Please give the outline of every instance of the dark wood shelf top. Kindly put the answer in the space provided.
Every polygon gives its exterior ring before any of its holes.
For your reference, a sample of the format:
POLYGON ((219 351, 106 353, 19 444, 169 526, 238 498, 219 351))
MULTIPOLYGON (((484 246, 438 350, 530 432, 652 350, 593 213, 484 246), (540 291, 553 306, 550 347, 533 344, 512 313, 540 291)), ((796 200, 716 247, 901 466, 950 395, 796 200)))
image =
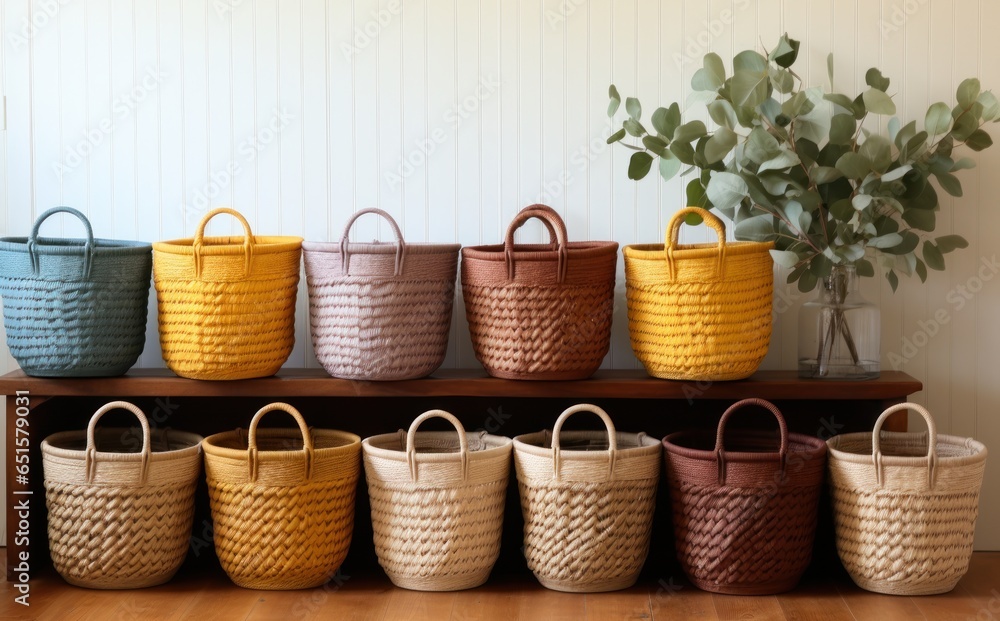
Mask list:
POLYGON ((167 369, 134 369, 124 376, 107 378, 49 378, 29 377, 19 370, 0 376, 0 394, 10 395, 27 389, 34 396, 97 396, 120 397, 154 396, 203 397, 509 397, 547 397, 645 399, 734 399, 757 397, 774 400, 880 400, 901 398, 922 390, 921 382, 900 371, 883 371, 878 379, 862 381, 800 380, 795 371, 760 371, 746 380, 718 382, 673 381, 651 378, 642 370, 601 370, 588 380, 568 381, 512 381, 489 377, 480 369, 440 370, 428 378, 393 382, 356 381, 331 378, 321 369, 284 369, 274 376, 247 380, 221 381, 204 381, 179 378, 167 369))

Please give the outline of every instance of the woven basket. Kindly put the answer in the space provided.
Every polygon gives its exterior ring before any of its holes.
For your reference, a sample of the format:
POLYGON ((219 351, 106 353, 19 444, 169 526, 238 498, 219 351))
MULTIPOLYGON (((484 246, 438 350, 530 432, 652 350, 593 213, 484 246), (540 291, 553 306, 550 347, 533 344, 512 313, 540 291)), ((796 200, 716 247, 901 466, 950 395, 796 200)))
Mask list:
POLYGON ((379 209, 367 209, 358 212, 348 222, 339 243, 303 243, 304 259, 309 292, 312 339, 317 358, 329 374, 335 377, 360 380, 402 380, 423 377, 437 369, 446 357, 460 244, 405 243, 398 225, 389 214, 379 209), (348 234, 359 216, 373 212, 388 220, 396 236, 396 243, 349 243, 348 234))
POLYGON ((863 589, 881 593, 914 596, 950 592, 968 570, 972 554, 975 525, 987 451, 983 444, 970 438, 937 434, 933 418, 923 407, 911 402, 889 407, 877 420, 872 433, 853 433, 836 436, 828 441, 830 456, 829 472, 838 552, 842 562, 855 583, 863 589), (925 433, 881 432, 882 424, 892 413, 911 409, 923 416, 929 430, 925 433))
POLYGON ((159 332, 163 358, 170 369, 179 376, 194 379, 221 380, 263 377, 276 373, 291 353, 294 343, 294 311, 300 270, 301 238, 254 236, 242 215, 232 209, 218 208, 206 214, 199 224, 194 238, 153 243, 154 280, 159 303, 159 332), (209 220, 222 212, 237 218, 244 228, 245 237, 204 238, 204 230, 209 220))
POLYGON ((477 587, 486 581, 499 555, 512 444, 509 438, 479 433, 467 434, 459 421, 447 412, 432 409, 415 419, 408 430, 371 437, 363 441, 364 462, 370 500, 375 547, 379 562, 396 586, 425 591, 450 591, 477 587), (458 432, 416 432, 425 419, 442 417, 453 424, 458 432))
POLYGON ((125 589, 147 587, 167 582, 180 567, 187 553, 193 523, 195 491, 201 467, 200 436, 166 429, 151 431, 143 412, 131 403, 116 401, 105 405, 94 413, 86 431, 65 431, 48 436, 41 444, 48 523, 48 538, 51 557, 56 570, 69 584, 98 589, 125 589), (119 408, 132 412, 139 420, 141 430, 117 428, 96 428, 97 421, 107 412, 119 408))
POLYGON ((272 403, 260 409, 251 420, 248 433, 240 429, 209 436, 203 443, 216 553, 223 568, 235 584, 246 588, 276 590, 310 588, 324 584, 334 576, 347 554, 352 538, 356 489, 360 468, 360 438, 353 434, 330 430, 310 430, 298 410, 284 403, 272 403), (264 414, 275 410, 287 412, 295 418, 299 429, 256 429, 264 414))
POLYGON ((772 260, 768 251, 774 244, 753 242, 727 242, 723 222, 703 209, 688 207, 674 214, 667 231, 665 244, 630 245, 624 248, 629 333, 633 350, 650 375, 659 378, 685 380, 730 380, 746 378, 755 372, 767 353, 772 325, 771 312, 773 280, 772 260), (678 233, 685 216, 692 213, 699 214, 718 236, 718 244, 678 244, 678 233))
POLYGON ((112 376, 124 374, 136 361, 144 348, 151 264, 150 244, 142 242, 95 239, 90 223, 82 213, 69 207, 55 207, 44 212, 35 222, 29 237, 9 237, 0 239, 0 296, 3 300, 4 322, 9 350, 27 375, 45 377, 112 376), (44 220, 59 212, 72 214, 84 223, 87 239, 51 239, 37 236, 44 220))
POLYGON ((490 375, 500 378, 546 380, 587 378, 596 371, 609 349, 618 244, 614 242, 568 242, 565 224, 555 211, 543 205, 534 205, 521 210, 507 230, 504 244, 462 248, 462 290, 471 337, 476 356, 490 375), (552 244, 514 244, 515 230, 531 218, 542 219, 550 233, 552 244))
POLYGON ((671 434, 663 440, 672 508, 677 555, 683 569, 693 584, 704 590, 720 593, 748 595, 776 594, 793 588, 810 562, 826 459, 826 446, 820 439, 788 432, 784 419, 774 405, 761 399, 745 399, 731 406, 723 415, 715 433, 700 431, 683 431, 671 434), (780 430, 780 446, 775 446, 773 435, 742 430, 738 436, 725 434, 726 424, 737 411, 749 405, 757 405, 768 409, 777 418, 780 430))
POLYGON ((583 404, 566 409, 556 421, 553 430, 517 436, 514 440, 515 463, 524 525, 524 552, 528 565, 542 585, 550 589, 569 592, 601 592, 628 588, 635 583, 648 554, 661 458, 659 442, 645 435, 617 432, 609 416, 598 406, 583 404), (582 411, 597 413, 608 432, 580 431, 560 432, 564 422, 573 414, 582 411))

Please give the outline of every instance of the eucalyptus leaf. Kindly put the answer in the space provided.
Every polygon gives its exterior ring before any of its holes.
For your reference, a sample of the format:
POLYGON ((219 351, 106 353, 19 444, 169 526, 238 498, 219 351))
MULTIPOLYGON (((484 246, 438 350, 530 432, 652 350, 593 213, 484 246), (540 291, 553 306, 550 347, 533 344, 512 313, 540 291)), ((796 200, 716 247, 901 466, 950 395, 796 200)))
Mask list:
POLYGON ((738 122, 735 110, 730 102, 720 99, 708 104, 707 108, 710 116, 715 123, 721 127, 725 127, 731 130, 735 128, 738 122))
POLYGON ((681 142, 690 143, 691 141, 699 139, 707 135, 707 129, 704 123, 699 120, 694 120, 679 126, 674 132, 673 142, 681 142))
POLYGON ((884 183, 895 181, 903 178, 908 172, 912 170, 912 165, 904 165, 886 172, 881 177, 881 181, 884 183))
MULTIPOLYGON (((980 81, 976 78, 969 78, 962 81, 957 89, 956 96, 959 106, 964 109, 969 109, 980 95, 981 89, 980 81)), ((928 265, 934 269, 934 267, 928 263, 928 265)))
POLYGON ((626 129, 622 128, 607 138, 607 144, 612 144, 621 140, 626 134, 626 129))
POLYGON ((886 277, 890 285, 893 292, 897 291, 898 285, 898 278, 895 273, 891 269, 886 273, 886 277))
POLYGON ((909 209, 903 213, 902 217, 904 221, 912 227, 916 229, 929 232, 934 230, 936 222, 935 212, 933 210, 917 209, 909 209))
POLYGON ((824 95, 824 98, 842 108, 853 116, 854 114, 854 109, 853 100, 844 95, 835 93, 829 93, 824 95))
POLYGON ((651 118, 651 122, 654 128, 657 132, 668 140, 673 140, 675 129, 680 125, 681 117, 678 104, 675 102, 668 108, 661 107, 656 109, 651 118))
POLYGON ((707 91, 717 91, 725 82, 726 78, 725 69, 721 58, 713 52, 709 52, 703 59, 703 67, 696 71, 692 79, 692 88, 696 90, 707 91))
POLYGON ((827 67, 828 77, 831 88, 832 88, 834 77, 834 58, 832 52, 827 54, 827 67))
POLYGON ((976 120, 971 114, 965 113, 961 113, 956 116, 953 110, 954 124, 951 133, 955 140, 961 141, 965 141, 975 132, 979 130, 976 120))
POLYGON ((956 235, 946 235, 937 237, 934 241, 936 246, 941 253, 944 254, 951 252, 957 249, 963 249, 968 247, 969 243, 962 236, 956 235))
POLYGON ((687 142, 675 140, 669 144, 669 149, 682 163, 690 166, 694 164, 695 149, 687 142))
POLYGON ((755 51, 751 50, 744 50, 736 55, 733 60, 734 73, 737 71, 766 72, 768 65, 768 61, 762 55, 755 51))
POLYGON ((626 111, 629 115, 631 119, 638 121, 641 117, 641 105, 638 99, 633 97, 626 98, 626 111))
POLYGON ((909 253, 915 250, 919 243, 921 238, 911 231, 904 231, 900 233, 903 239, 899 244, 891 247, 882 249, 885 254, 896 255, 900 255, 909 253))
POLYGON ((781 149, 778 154, 768 161, 761 163, 759 168, 759 172, 771 170, 784 170, 790 167, 798 165, 800 161, 797 155, 789 149, 781 149))
POLYGON ((989 91, 983 91, 976 100, 983 106, 982 117, 984 122, 996 121, 1000 116, 1000 103, 995 95, 989 91))
POLYGON ((774 263, 775 263, 783 267, 792 268, 798 263, 799 259, 798 255, 794 252, 783 250, 776 250, 772 249, 769 251, 774 263))
POLYGON ((636 152, 631 157, 628 169, 628 178, 635 180, 639 180, 645 177, 649 172, 653 160, 652 156, 645 152, 636 152))
POLYGON ((921 260, 917 259, 916 261, 915 270, 922 283, 926 282, 927 276, 928 274, 926 264, 921 260))
POLYGON ((890 118, 887 126, 889 137, 890 142, 894 142, 895 138, 899 131, 901 127, 901 123, 898 117, 894 116, 895 117, 890 118))
POLYGON ((971 133, 965 141, 966 146, 975 151, 979 152, 987 148, 993 144, 992 139, 988 133, 981 129, 978 129, 971 133))
POLYGON ((814 274, 809 271, 805 271, 801 275, 797 282, 797 286, 800 292, 807 293, 813 290, 818 282, 818 278, 814 274))
POLYGON ((847 152, 836 162, 836 168, 842 172, 844 176, 853 179, 863 179, 872 169, 872 162, 867 158, 857 153, 851 152, 847 152))
POLYGON ((970 158, 964 157, 954 162, 952 169, 952 171, 956 171, 975 168, 976 162, 970 158))
POLYGON ((713 174, 706 189, 706 195, 715 207, 721 210, 734 208, 749 192, 746 183, 738 174, 723 172, 713 174))
POLYGON ((865 277, 873 277, 875 273, 874 267, 871 262, 864 259, 859 259, 855 264, 856 272, 858 276, 865 277))
POLYGON ((647 133, 642 125, 636 120, 632 118, 624 120, 623 126, 629 135, 639 137, 647 133))
POLYGON ((772 215, 765 214, 748 218, 738 222, 735 226, 735 235, 737 239, 751 241, 769 241, 775 233, 772 215))
POLYGON ((699 179, 694 179, 686 185, 686 201, 688 206, 706 207, 708 204, 708 199, 704 188, 699 179))
POLYGON ((620 105, 621 99, 616 87, 612 84, 609 88, 609 97, 610 99, 607 113, 609 117, 613 117, 620 105))
POLYGON ((952 125, 952 120, 951 111, 947 104, 939 102, 932 105, 928 110, 925 119, 925 131, 931 136, 935 136, 948 133, 952 125))
POLYGON ((738 136, 730 129, 726 127, 721 127, 713 134, 706 144, 705 149, 705 154, 706 160, 710 163, 720 161, 728 155, 731 150, 735 147, 738 141, 738 136))
POLYGON ((956 197, 961 197, 963 193, 960 181, 953 175, 949 173, 941 173, 935 175, 942 188, 950 195, 956 197))
POLYGON ((874 134, 867 138, 863 144, 859 147, 858 154, 867 159, 872 163, 872 168, 875 172, 882 173, 888 169, 892 162, 891 144, 886 137, 874 134))
POLYGON ((903 237, 897 233, 890 233, 885 235, 872 238, 873 239, 868 240, 867 245, 874 248, 889 248, 897 246, 903 241, 903 237))
POLYGON ((814 182, 818 184, 826 184, 844 177, 843 173, 835 167, 817 166, 810 171, 814 182))
POLYGON ((733 104, 738 106, 755 107, 764 102, 768 96, 769 77, 766 70, 758 72, 747 70, 737 70, 734 74, 731 84, 733 104))
POLYGON ((893 101, 884 91, 874 88, 868 88, 862 95, 865 108, 870 112, 882 115, 892 115, 896 114, 896 107, 893 101))
POLYGON ((781 150, 778 141, 766 130, 762 127, 757 126, 752 130, 746 142, 744 154, 754 163, 761 164, 772 159, 779 154, 781 150))
POLYGON ((845 114, 838 114, 831 117, 830 142, 836 144, 849 144, 853 138, 858 125, 853 115, 845 114))
POLYGON ((938 271, 943 271, 945 268, 945 263, 943 255, 937 247, 930 241, 925 241, 922 248, 922 254, 923 258, 928 268, 938 271))
POLYGON ((890 79, 883 76, 880 70, 876 68, 870 68, 866 73, 865 79, 867 85, 882 92, 886 92, 890 84, 890 79))
POLYGON ((682 163, 667 149, 660 157, 659 166, 659 170, 661 177, 664 181, 668 181, 675 176, 680 169, 682 163))
POLYGON ((664 152, 670 153, 669 152, 667 145, 663 140, 656 136, 651 135, 647 135, 642 138, 642 143, 645 148, 659 156, 662 156, 664 152))

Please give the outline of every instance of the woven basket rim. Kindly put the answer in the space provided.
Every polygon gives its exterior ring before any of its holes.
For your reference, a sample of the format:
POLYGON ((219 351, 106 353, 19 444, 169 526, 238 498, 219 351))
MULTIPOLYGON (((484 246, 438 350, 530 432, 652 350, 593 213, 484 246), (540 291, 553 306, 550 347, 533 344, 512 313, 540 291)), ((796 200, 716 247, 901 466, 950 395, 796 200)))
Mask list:
MULTIPOLYGON (((872 432, 855 432, 836 436, 827 441, 828 453, 830 461, 839 461, 859 464, 874 465, 871 447, 872 432), (866 440, 870 449, 864 453, 851 452, 839 448, 842 443, 866 440)), ((936 460, 940 468, 969 465, 985 461, 988 451, 986 445, 972 438, 943 434, 937 434, 937 446, 946 445, 952 447, 965 449, 972 453, 967 455, 949 455, 938 453, 936 460)), ((897 466, 927 468, 927 456, 905 456, 886 454, 885 448, 891 449, 895 443, 907 440, 921 439, 926 442, 926 432, 883 432, 884 436, 881 442, 883 450, 883 464, 887 466, 897 466)))
MULTIPOLYGON (((315 447, 313 451, 315 458, 332 458, 342 453, 357 451, 360 447, 361 439, 358 435, 338 430, 309 428, 315 444, 318 438, 339 442, 336 446, 315 447)), ((237 429, 213 434, 204 438, 201 444, 206 457, 229 459, 246 462, 248 449, 234 449, 219 445, 219 441, 245 439, 248 431, 241 429, 237 429)), ((258 449, 258 460, 262 462, 271 461, 285 461, 301 459, 302 449, 278 450, 258 449)), ((303 439, 298 428, 269 428, 257 430, 257 439, 303 439)))
MULTIPOLYGON (((660 440, 641 432, 637 433, 616 431, 618 442, 617 459, 625 458, 642 457, 662 452, 660 440)), ((541 457, 552 458, 554 450, 543 445, 552 438, 551 429, 519 435, 513 438, 513 447, 515 451, 541 457)), ((608 450, 579 450, 568 448, 561 448, 560 453, 562 461, 591 461, 595 459, 603 459, 608 450)), ((606 430, 569 430, 560 432, 560 441, 607 439, 606 430)))
MULTIPOLYGON (((151 446, 150 461, 155 462, 189 458, 192 454, 200 454, 203 440, 202 436, 193 433, 171 429, 169 432, 171 445, 183 442, 183 446, 166 450, 156 450, 151 446)), ((72 460, 86 461, 86 450, 63 448, 56 443, 68 440, 81 441, 86 444, 86 430, 72 430, 54 433, 46 437, 41 444, 42 455, 72 460)), ((121 452, 95 451, 95 457, 101 461, 126 462, 142 462, 142 452, 121 452)), ((105 434, 132 432, 137 428, 99 428, 97 432, 105 434)))
MULTIPOLYGON (((366 438, 361 442, 366 459, 370 456, 402 463, 407 463, 406 442, 406 430, 401 430, 395 433, 380 434, 366 438)), ((478 437, 485 446, 478 449, 469 448, 468 457, 470 461, 488 460, 509 455, 514 444, 510 438, 483 433, 467 432, 466 437, 478 437)), ((415 433, 415 441, 432 438, 444 440, 454 439, 454 451, 446 452, 417 452, 415 458, 420 463, 438 463, 461 462, 461 455, 459 451, 457 435, 455 431, 428 431, 415 433)))
MULTIPOLYGON (((716 436, 716 430, 701 429, 699 430, 684 430, 671 433, 662 439, 663 448, 668 453, 691 459, 716 463, 717 457, 714 447, 716 436), (685 438, 703 438, 711 441, 709 444, 714 448, 708 450, 694 448, 677 444, 677 440, 685 438)), ((828 451, 826 442, 815 437, 793 432, 788 432, 788 453, 820 455, 828 451)), ((778 461, 779 457, 779 450, 757 451, 732 451, 726 450, 726 461, 743 462, 778 461)), ((738 429, 741 434, 754 433, 754 430, 738 429)), ((770 432, 760 431, 761 436, 770 432)))
MULTIPOLYGON (((457 253, 462 247, 460 243, 414 242, 406 241, 405 246, 407 255, 415 254, 419 255, 430 254, 450 254, 457 253)), ((348 244, 348 252, 352 255, 395 255, 397 243, 393 242, 352 242, 348 244)), ((323 253, 340 254, 340 242, 325 242, 305 241, 301 244, 303 251, 309 253, 323 253)))
MULTIPOLYGON (((95 257, 102 256, 127 255, 141 255, 149 253, 152 248, 152 243, 140 241, 94 238, 93 250, 95 257)), ((84 250, 87 240, 79 238, 58 238, 38 237, 34 248, 35 254, 42 256, 50 256, 83 255, 84 250)), ((27 237, 2 237, 0 241, 0 252, 7 252, 28 254, 27 237)))
MULTIPOLYGON (((303 238, 295 236, 274 236, 254 235, 254 254, 266 254, 297 251, 302 247, 303 238)), ((221 237, 205 237, 201 251, 202 256, 219 256, 244 255, 244 236, 223 236, 221 237)), ((152 242, 153 252, 158 252, 179 255, 194 256, 193 237, 180 239, 152 242)))
MULTIPOLYGON (((698 243, 696 244, 679 244, 675 247, 673 256, 676 260, 714 258, 718 257, 718 243, 698 243)), ((665 244, 631 244, 623 247, 623 256, 636 260, 664 261, 665 244)), ((772 242, 734 241, 726 241, 726 257, 767 252, 775 246, 772 242)))
MULTIPOLYGON (((618 243, 613 241, 579 241, 566 243, 567 255, 569 259, 579 259, 601 257, 609 255, 617 257, 618 243)), ((513 254, 515 261, 557 261, 560 253, 550 244, 514 244, 513 254)), ((491 244, 487 245, 468 246, 461 249, 463 260, 474 260, 506 262, 505 244, 491 244)))

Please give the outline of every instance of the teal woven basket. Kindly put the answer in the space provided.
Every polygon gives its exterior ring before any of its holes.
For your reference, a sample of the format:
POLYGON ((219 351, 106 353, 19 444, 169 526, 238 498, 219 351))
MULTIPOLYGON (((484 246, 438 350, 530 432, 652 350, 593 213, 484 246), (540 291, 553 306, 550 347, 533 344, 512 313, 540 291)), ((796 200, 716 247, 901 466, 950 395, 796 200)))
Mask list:
POLYGON ((148 297, 151 273, 151 245, 143 242, 94 239, 90 223, 82 213, 69 207, 55 207, 42 214, 35 222, 29 237, 0 237, 0 286, 7 343, 11 353, 27 375, 49 377, 89 377, 122 375, 134 364, 144 347, 148 297), (87 239, 53 239, 38 236, 42 221, 59 212, 73 214, 85 224, 87 239))

